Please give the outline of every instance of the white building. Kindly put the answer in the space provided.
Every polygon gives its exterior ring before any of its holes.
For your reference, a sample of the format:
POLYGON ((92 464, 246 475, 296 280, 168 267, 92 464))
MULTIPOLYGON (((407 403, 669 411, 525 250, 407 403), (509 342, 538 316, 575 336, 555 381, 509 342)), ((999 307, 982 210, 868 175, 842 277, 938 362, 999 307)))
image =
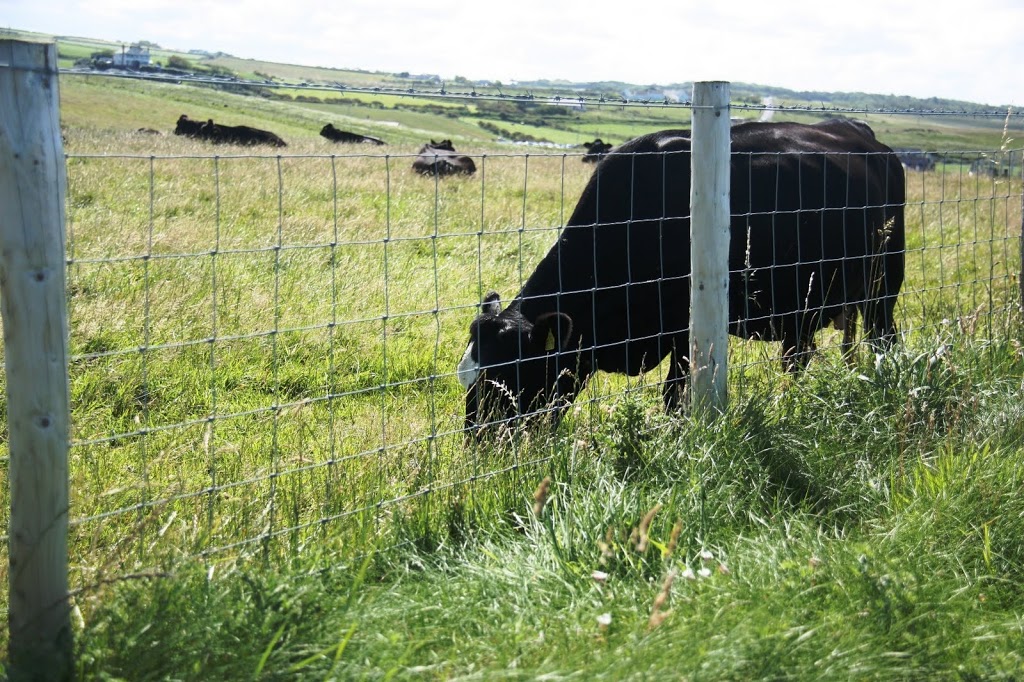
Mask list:
POLYGON ((139 45, 132 45, 126 49, 122 46, 122 52, 113 54, 113 62, 114 66, 137 68, 140 66, 150 64, 150 54, 148 48, 144 48, 139 45))

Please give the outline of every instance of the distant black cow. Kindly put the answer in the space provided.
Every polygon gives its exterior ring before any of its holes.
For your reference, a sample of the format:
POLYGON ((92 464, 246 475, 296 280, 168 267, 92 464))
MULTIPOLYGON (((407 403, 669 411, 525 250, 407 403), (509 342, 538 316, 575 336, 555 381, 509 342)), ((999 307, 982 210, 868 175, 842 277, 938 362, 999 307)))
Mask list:
POLYGON ((611 144, 603 142, 600 138, 596 138, 593 142, 586 142, 582 145, 588 150, 582 158, 583 162, 597 163, 612 147, 611 144))
POLYGON ((277 147, 288 146, 281 138, 272 132, 244 125, 233 126, 217 124, 210 118, 202 127, 200 136, 215 143, 243 145, 252 145, 265 144, 277 147))
MULTIPOLYGON (((597 166, 564 230, 512 301, 503 309, 497 292, 488 294, 470 328, 468 347, 458 367, 458 377, 466 391, 466 423, 468 428, 554 406, 553 422, 596 370, 637 375, 672 357, 663 393, 667 407, 677 406, 689 370, 690 242, 690 131, 672 130, 641 136, 618 147, 597 166)), ((896 155, 864 123, 835 119, 814 125, 752 122, 732 127, 729 332, 740 337, 781 341, 784 366, 792 372, 803 367, 812 352, 815 331, 831 322, 845 328, 859 310, 872 343, 883 349, 895 336, 894 306, 904 278, 904 171, 896 155)))
POLYGON ((457 154, 451 141, 447 139, 440 142, 432 141, 422 147, 413 163, 413 169, 420 174, 443 176, 458 174, 472 175, 476 170, 475 164, 470 156, 457 154))
POLYGON ((181 115, 177 122, 175 134, 187 136, 220 144, 252 145, 266 144, 278 147, 288 146, 281 138, 272 132, 248 126, 232 126, 217 124, 211 119, 203 123, 190 119, 185 115, 181 115))
POLYGON ((1013 167, 1013 159, 1011 155, 1004 154, 997 158, 989 156, 982 156, 972 161, 968 173, 970 176, 1005 177, 1009 177, 1013 175, 1019 175, 1019 168, 1015 170, 1013 167))
POLYGON ((174 133, 179 135, 196 138, 200 137, 204 122, 198 121, 191 119, 186 115, 182 114, 177 121, 174 133))
POLYGON ((386 144, 382 139, 341 130, 336 128, 331 123, 327 123, 320 132, 320 135, 334 142, 341 143, 365 143, 378 145, 382 145, 386 144))

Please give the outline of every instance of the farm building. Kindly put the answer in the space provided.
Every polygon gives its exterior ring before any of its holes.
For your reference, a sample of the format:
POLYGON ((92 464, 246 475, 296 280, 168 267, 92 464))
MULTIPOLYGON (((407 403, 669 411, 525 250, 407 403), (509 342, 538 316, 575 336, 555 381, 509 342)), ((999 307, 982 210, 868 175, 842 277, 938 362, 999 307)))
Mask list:
POLYGON ((150 64, 150 54, 148 49, 136 44, 134 44, 126 49, 122 47, 122 52, 113 54, 113 65, 117 66, 137 69, 141 66, 150 64))

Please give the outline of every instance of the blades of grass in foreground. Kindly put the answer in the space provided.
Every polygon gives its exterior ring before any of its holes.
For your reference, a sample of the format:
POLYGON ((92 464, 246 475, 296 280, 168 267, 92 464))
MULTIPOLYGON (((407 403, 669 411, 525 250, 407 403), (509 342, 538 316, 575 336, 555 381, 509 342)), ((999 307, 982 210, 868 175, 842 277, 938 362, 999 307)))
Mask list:
POLYGON ((253 679, 258 679, 262 673, 264 668, 278 641, 284 633, 287 623, 283 623, 274 634, 262 654, 259 660, 253 675, 253 679))

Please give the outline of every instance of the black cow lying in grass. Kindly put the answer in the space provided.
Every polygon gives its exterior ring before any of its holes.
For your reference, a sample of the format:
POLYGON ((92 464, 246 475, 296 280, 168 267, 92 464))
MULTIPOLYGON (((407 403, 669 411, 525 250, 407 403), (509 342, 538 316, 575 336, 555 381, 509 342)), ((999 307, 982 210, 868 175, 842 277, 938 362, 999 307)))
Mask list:
POLYGON ((456 152, 451 141, 447 139, 440 142, 432 141, 422 147, 413 163, 413 169, 420 174, 442 176, 461 174, 472 175, 476 170, 475 164, 469 156, 461 155, 456 152))
POLYGON ((378 145, 382 145, 386 144, 382 139, 341 130, 336 128, 331 123, 327 123, 320 132, 320 135, 335 143, 365 143, 378 145))
MULTIPOLYGON (((663 392, 667 408, 677 406, 689 371, 690 245, 690 131, 672 130, 641 136, 618 147, 597 166, 564 230, 512 301, 503 309, 497 292, 488 294, 470 327, 468 345, 457 374, 466 392, 466 426, 470 428, 551 409, 554 423, 596 370, 636 375, 656 367, 666 355, 672 358, 663 392)), ((904 172, 898 157, 862 123, 837 118, 814 125, 751 122, 732 128, 729 311, 729 333, 745 338, 781 341, 784 366, 792 372, 804 366, 814 346, 814 332, 831 322, 846 327, 859 310, 871 342, 882 349, 896 336, 894 309, 904 276, 904 172)))
POLYGON ((587 150, 586 154, 581 159, 583 162, 596 163, 611 149, 613 145, 603 142, 600 138, 596 138, 593 142, 586 142, 582 144, 587 150))
POLYGON ((247 126, 231 126, 216 124, 211 118, 204 122, 195 121, 183 114, 178 119, 174 133, 219 144, 253 145, 266 144, 278 147, 288 146, 279 136, 271 132, 247 126))

